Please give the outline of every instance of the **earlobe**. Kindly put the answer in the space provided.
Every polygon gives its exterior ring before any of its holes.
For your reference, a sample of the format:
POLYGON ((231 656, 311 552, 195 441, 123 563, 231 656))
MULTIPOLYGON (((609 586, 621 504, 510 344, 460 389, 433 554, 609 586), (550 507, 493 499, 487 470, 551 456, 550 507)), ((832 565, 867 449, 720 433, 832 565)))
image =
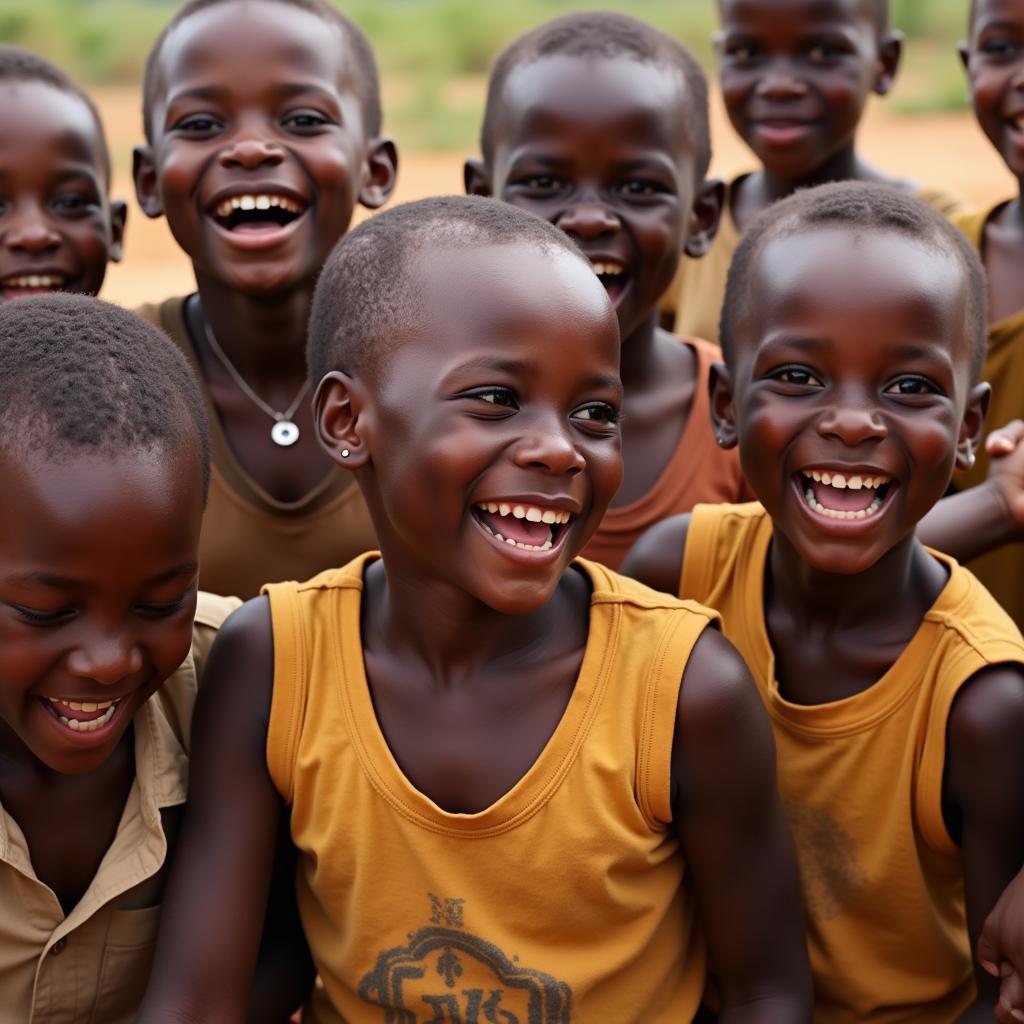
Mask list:
POLYGON ((369 209, 377 209, 384 205, 390 197, 395 187, 398 169, 398 154, 395 142, 389 137, 385 136, 373 140, 368 148, 362 184, 359 195, 359 203, 369 209))
POLYGON ((341 371, 330 371, 321 381, 314 395, 313 408, 316 431, 321 446, 338 465, 351 470, 361 469, 369 464, 369 456, 363 434, 363 420, 361 416, 363 393, 358 381, 341 371))
POLYGON ((706 254, 718 230, 725 200, 725 184, 721 179, 715 178, 703 181, 698 189, 688 221, 688 232, 684 245, 684 253, 691 258, 700 258, 706 254))
POLYGON ((984 381, 973 387, 969 396, 962 423, 956 451, 956 469, 961 470, 968 470, 974 465, 977 451, 982 442, 986 417, 991 396, 991 386, 984 381))
POLYGON ((109 259, 113 262, 120 262, 123 257, 123 245, 127 214, 127 205, 123 200, 111 201, 109 214, 110 222, 111 243, 109 253, 109 259))
POLYGON ((898 31, 889 31, 878 42, 879 60, 879 72, 874 85, 874 92, 880 96, 886 96, 891 89, 897 75, 901 59, 903 46, 903 34, 898 31))
POLYGON ((164 214, 158 191, 154 156, 151 146, 136 146, 133 152, 133 176, 137 200, 146 217, 156 219, 164 214))
POLYGON ((738 439, 733 388, 730 371, 724 363, 715 363, 710 367, 709 386, 712 425, 716 441, 721 448, 728 449, 735 447, 738 439))
POLYGON ((486 164, 482 159, 470 158, 465 161, 463 173, 465 193, 469 195, 474 195, 486 197, 491 197, 493 193, 489 171, 486 164))

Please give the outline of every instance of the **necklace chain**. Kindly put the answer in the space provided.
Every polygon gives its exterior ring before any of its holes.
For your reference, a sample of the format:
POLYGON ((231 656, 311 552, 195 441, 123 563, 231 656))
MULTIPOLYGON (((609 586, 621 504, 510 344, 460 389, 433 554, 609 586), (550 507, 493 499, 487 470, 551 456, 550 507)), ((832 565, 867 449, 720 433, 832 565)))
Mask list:
POLYGON ((205 335, 210 348, 241 391, 266 414, 277 422, 290 422, 293 416, 310 388, 310 382, 308 377, 290 405, 284 412, 275 410, 256 393, 229 359, 217 341, 210 325, 204 318, 205 335))

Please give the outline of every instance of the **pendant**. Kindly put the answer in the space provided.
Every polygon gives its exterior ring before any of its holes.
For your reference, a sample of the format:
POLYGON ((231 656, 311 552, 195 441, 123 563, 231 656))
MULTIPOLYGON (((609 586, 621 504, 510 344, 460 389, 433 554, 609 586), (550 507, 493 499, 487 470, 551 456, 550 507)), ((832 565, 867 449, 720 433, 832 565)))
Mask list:
POLYGON ((282 447, 288 447, 294 444, 298 440, 300 433, 299 429, 296 424, 289 420, 282 418, 275 423, 271 430, 271 438, 274 443, 282 447))

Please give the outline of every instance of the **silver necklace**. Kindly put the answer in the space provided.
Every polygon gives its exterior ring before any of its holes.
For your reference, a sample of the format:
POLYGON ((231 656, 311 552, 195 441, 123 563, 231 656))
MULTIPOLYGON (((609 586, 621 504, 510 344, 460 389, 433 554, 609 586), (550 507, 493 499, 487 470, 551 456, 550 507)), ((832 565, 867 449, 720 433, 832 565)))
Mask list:
POLYGON ((270 433, 272 441, 277 445, 283 447, 293 446, 299 438, 300 432, 292 418, 308 392, 311 382, 306 380, 290 406, 283 412, 275 410, 255 392, 228 358, 217 341, 209 324, 204 317, 204 323, 206 338, 211 349, 239 388, 254 404, 275 421, 270 433))

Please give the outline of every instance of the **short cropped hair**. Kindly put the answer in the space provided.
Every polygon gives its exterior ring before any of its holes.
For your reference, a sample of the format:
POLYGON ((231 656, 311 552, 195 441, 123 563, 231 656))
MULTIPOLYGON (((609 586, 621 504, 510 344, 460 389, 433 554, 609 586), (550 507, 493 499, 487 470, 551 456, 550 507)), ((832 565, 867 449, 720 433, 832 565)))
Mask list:
MULTIPOLYGON (((372 45, 363 31, 350 19, 326 0, 261 0, 291 6, 315 15, 330 25, 340 28, 354 66, 354 87, 362 108, 366 137, 371 138, 380 134, 382 125, 382 110, 378 68, 372 45)), ((175 28, 194 14, 205 9, 238 0, 188 0, 176 13, 155 39, 146 60, 143 81, 143 126, 147 142, 152 144, 153 138, 151 119, 159 82, 159 59, 167 38, 175 28)))
MULTIPOLYGON (((877 34, 880 38, 889 31, 891 22, 891 7, 890 0, 869 0, 873 20, 875 24, 877 34)), ((719 0, 718 5, 720 10, 724 0, 719 0)))
POLYGON ((204 501, 210 477, 209 431, 204 404, 197 380, 186 360, 164 333, 135 314, 90 296, 59 293, 15 299, 0 305, 0 447, 10 450, 40 449, 55 459, 83 450, 113 455, 160 446, 197 448, 202 463, 204 501))
POLYGON ((65 72, 49 61, 34 53, 12 45, 0 44, 0 82, 39 82, 79 99, 88 110, 95 124, 105 182, 109 188, 111 173, 111 160, 103 124, 97 108, 86 92, 71 79, 65 72))
POLYGON ((695 148, 697 169, 701 180, 707 172, 711 157, 707 78, 700 64, 690 51, 676 40, 639 19, 613 12, 598 11, 575 13, 556 18, 520 36, 499 54, 491 70, 480 142, 482 155, 489 164, 492 160, 504 102, 504 91, 508 78, 518 67, 550 56, 589 57, 609 59, 625 55, 643 63, 676 70, 682 78, 691 136, 695 148))
POLYGON ((726 362, 731 363, 735 353, 734 338, 739 325, 749 314, 749 300, 753 269, 761 252, 770 241, 809 231, 833 227, 841 227, 868 232, 886 232, 899 234, 939 253, 953 256, 960 265, 967 284, 967 325, 972 345, 972 381, 978 378, 985 356, 987 341, 987 299, 984 272, 976 250, 950 222, 935 210, 908 192, 884 185, 842 181, 801 190, 771 206, 756 218, 737 248, 730 266, 720 321, 720 341, 726 362))
POLYGON ((548 222, 502 201, 474 196, 444 196, 400 205, 370 218, 341 239, 326 262, 316 288, 309 327, 307 357, 311 380, 315 383, 333 369, 357 374, 366 368, 379 368, 398 340, 420 321, 421 287, 409 267, 422 250, 458 249, 526 243, 547 251, 566 252, 591 265, 567 234, 548 222))

